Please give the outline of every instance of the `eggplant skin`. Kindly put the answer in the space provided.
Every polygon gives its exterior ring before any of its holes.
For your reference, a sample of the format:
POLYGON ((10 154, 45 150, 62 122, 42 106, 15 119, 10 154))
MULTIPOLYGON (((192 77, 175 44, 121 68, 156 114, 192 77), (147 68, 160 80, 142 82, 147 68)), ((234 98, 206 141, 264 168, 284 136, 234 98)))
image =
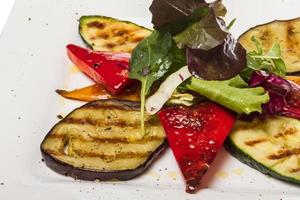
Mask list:
MULTIPOLYGON (((168 146, 168 145, 165 135, 158 119, 154 121, 149 122, 149 135, 145 136, 146 141, 144 141, 143 137, 132 141, 132 130, 136 131, 137 130, 136 123, 127 125, 122 121, 121 127, 117 127, 116 120, 125 119, 121 117, 114 116, 112 124, 108 124, 112 130, 116 127, 115 131, 120 129, 131 130, 128 133, 131 141, 119 141, 118 134, 109 138, 106 137, 102 138, 100 137, 90 145, 96 148, 95 145, 99 145, 99 149, 105 153, 112 153, 113 145, 119 145, 126 149, 121 151, 128 151, 132 146, 137 145, 139 151, 145 151, 146 158, 138 161, 137 162, 137 167, 132 168, 132 165, 128 164, 128 166, 120 166, 122 169, 115 169, 106 167, 106 169, 99 168, 99 159, 103 159, 102 158, 100 153, 100 158, 95 156, 89 159, 95 159, 95 168, 87 167, 82 163, 76 166, 74 163, 68 163, 68 159, 64 159, 54 156, 58 153, 64 154, 65 150, 60 146, 62 145, 52 144, 56 142, 50 142, 53 146, 49 146, 49 141, 54 136, 65 126, 69 126, 70 124, 70 118, 74 117, 77 111, 77 117, 79 112, 87 112, 85 109, 91 110, 99 112, 107 113, 107 110, 116 110, 123 115, 128 116, 128 120, 132 119, 131 115, 134 115, 133 119, 137 120, 136 114, 139 114, 140 104, 141 103, 123 100, 110 99, 108 100, 100 100, 91 102, 86 104, 81 107, 74 110, 54 126, 45 137, 40 146, 40 150, 45 163, 52 170, 60 174, 82 180, 94 181, 99 180, 99 181, 116 180, 123 181, 132 179, 144 173, 149 167, 163 152, 168 146), (100 145, 108 145, 110 150, 106 150, 100 145), (153 150, 151 151, 146 151, 147 148, 153 150), (150 126, 154 126, 153 131, 150 126), (58 150, 56 152, 53 153, 54 150, 58 150), (109 142, 114 141, 114 143, 109 142)), ((84 143, 90 144, 88 143, 92 141, 84 140, 83 146, 77 145, 74 151, 82 148, 88 153, 83 155, 93 154, 92 149, 85 149, 84 143)), ((66 153, 65 157, 72 157, 73 160, 82 159, 81 155, 75 157, 71 154, 66 153)), ((75 125, 81 128, 86 125, 84 120, 75 125)), ((130 157, 120 158, 126 161, 132 159, 131 154, 124 154, 130 157)), ((64 134, 61 141, 65 141, 67 137, 64 134)), ((87 137, 84 136, 77 132, 77 137, 87 137)), ((129 153, 133 152, 133 155, 136 149, 132 149, 129 153)), ((99 125, 94 125, 88 124, 89 127, 99 125)), ((69 147, 70 151, 75 147, 69 147)), ((109 160, 108 163, 116 162, 109 160)), ((139 133, 133 133, 139 136, 139 133)), ((75 126, 74 123, 70 126, 75 126)), ((106 161, 100 161, 105 163, 106 161)), ((104 155, 104 160, 106 155, 104 155)))
POLYGON ((293 72, 287 73, 287 75, 296 76, 300 76, 300 71, 295 71, 297 72, 293 72))
POLYGON ((123 181, 130 180, 144 173, 150 166, 165 150, 168 146, 167 140, 165 140, 156 150, 156 151, 151 154, 148 158, 146 162, 138 167, 138 168, 131 170, 113 171, 109 172, 105 172, 89 171, 81 168, 77 168, 65 163, 58 160, 54 158, 46 152, 41 148, 42 158, 43 156, 44 161, 48 167, 57 173, 61 174, 61 175, 73 177, 75 179, 85 180, 90 181, 94 181, 98 180, 101 181, 116 180, 123 181))

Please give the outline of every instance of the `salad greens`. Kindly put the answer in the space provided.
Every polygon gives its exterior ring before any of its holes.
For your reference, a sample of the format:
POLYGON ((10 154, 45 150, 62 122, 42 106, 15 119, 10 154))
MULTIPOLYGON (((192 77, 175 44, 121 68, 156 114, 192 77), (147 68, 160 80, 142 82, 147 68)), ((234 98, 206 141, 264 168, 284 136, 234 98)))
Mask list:
POLYGON ((194 105, 194 101, 195 99, 193 95, 189 93, 179 93, 176 89, 175 91, 172 95, 167 102, 167 104, 172 105, 177 105, 175 104, 181 105, 190 106, 194 105))
POLYGON ((286 67, 281 55, 281 49, 279 44, 275 43, 269 51, 265 54, 263 50, 260 42, 254 37, 251 38, 256 47, 256 51, 252 51, 248 53, 247 54, 247 68, 241 73, 242 77, 249 81, 250 78, 252 73, 257 70, 265 70, 273 73, 280 76, 285 76, 286 72, 286 67))
POLYGON ((222 2, 222 0, 217 0, 213 2, 212 1, 211 6, 214 10, 214 11, 218 17, 219 16, 223 17, 227 14, 227 10, 226 8, 222 2))
POLYGON ((262 87, 248 88, 248 85, 239 75, 229 80, 221 81, 208 81, 200 79, 194 78, 194 76, 191 80, 191 84, 187 87, 191 90, 196 92, 221 105, 234 111, 239 114, 245 113, 249 114, 256 111, 261 113, 262 110, 261 105, 269 101, 269 96, 262 87))
MULTIPOLYGON (((281 76, 285 76, 285 65, 281 57, 281 52, 279 44, 274 44, 270 51, 265 54, 259 42, 254 37, 252 40, 256 46, 256 51, 247 53, 243 47, 228 31, 235 21, 235 18, 227 27, 222 18, 227 13, 226 9, 221 0, 217 0, 212 3, 207 3, 203 0, 153 0, 150 9, 152 16, 152 22, 155 29, 149 37, 140 42, 133 51, 130 63, 130 78, 139 80, 142 84, 141 93, 141 126, 143 135, 145 126, 144 124, 145 106, 148 114, 153 114, 160 110, 165 102, 172 97, 174 91, 195 92, 232 110, 240 114, 244 113, 248 114, 262 111, 262 105, 269 101, 269 96, 263 87, 254 87, 250 88, 244 80, 248 81, 253 73, 258 70, 265 70, 281 76), (152 85, 158 80, 163 81, 160 88, 150 97, 146 100, 146 96, 149 95, 152 85), (179 68, 186 69, 188 76, 178 78, 179 68), (190 81, 189 76, 193 76, 190 81), (175 77, 175 82, 171 81, 175 77)), ((177 103, 185 99, 180 96, 173 96, 177 103)), ((189 96, 187 100, 191 99, 189 96)))
POLYGON ((249 82, 251 87, 263 87, 268 93, 270 97, 270 101, 263 106, 263 114, 273 115, 277 114, 298 119, 300 119, 300 87, 296 84, 285 79, 279 76, 263 71, 256 71, 252 76, 249 82))
POLYGON ((197 18, 202 16, 206 9, 201 8, 208 8, 208 4, 203 0, 184 0, 186 1, 180 0, 153 0, 153 1, 150 7, 150 10, 152 14, 152 22, 155 29, 160 30, 164 29, 164 28, 168 27, 175 30, 173 31, 177 32, 184 29, 191 21, 197 20, 197 18), (195 18, 192 20, 190 19, 195 18))
POLYGON ((173 73, 164 80, 161 84, 158 90, 151 96, 147 99, 145 107, 147 111, 147 113, 152 115, 158 112, 163 106, 172 96, 172 95, 178 86, 184 81, 188 79, 192 76, 190 72, 189 71, 187 66, 181 68, 177 71, 173 73))
POLYGON ((221 0, 217 0, 212 3, 206 3, 205 0, 153 0, 153 1, 150 7, 150 10, 152 14, 152 22, 155 29, 160 30, 168 30, 174 35, 182 31, 194 23, 197 22, 208 13, 210 9, 214 12, 217 17, 222 17, 226 15, 227 11, 221 0))
POLYGON ((232 37, 229 33, 223 42, 216 47, 209 50, 194 49, 188 48, 187 51, 187 59, 188 59, 187 63, 190 71, 194 76, 202 78, 206 80, 225 80, 233 77, 240 73, 240 71, 246 67, 246 52, 244 48, 232 37))
POLYGON ((233 25, 235 24, 236 20, 236 18, 234 18, 234 19, 230 21, 231 22, 227 25, 226 29, 227 27, 227 30, 230 30, 233 25))
POLYGON ((169 32, 165 31, 158 31, 154 30, 150 36, 146 38, 141 42, 138 45, 134 50, 131 57, 130 64, 130 78, 139 80, 142 84, 141 91, 141 127, 143 135, 145 134, 144 129, 144 115, 145 99, 151 87, 154 82, 162 77, 167 73, 173 62, 173 57, 178 58, 179 50, 176 50, 176 46, 169 32), (177 55, 173 55, 174 52, 177 55))
POLYGON ((223 42, 227 35, 228 34, 226 29, 223 25, 219 18, 216 17, 214 11, 211 7, 209 11, 204 17, 187 28, 185 30, 174 36, 174 39, 177 44, 179 48, 183 48, 188 47, 193 49, 197 49, 208 50, 213 48, 219 45, 223 42))

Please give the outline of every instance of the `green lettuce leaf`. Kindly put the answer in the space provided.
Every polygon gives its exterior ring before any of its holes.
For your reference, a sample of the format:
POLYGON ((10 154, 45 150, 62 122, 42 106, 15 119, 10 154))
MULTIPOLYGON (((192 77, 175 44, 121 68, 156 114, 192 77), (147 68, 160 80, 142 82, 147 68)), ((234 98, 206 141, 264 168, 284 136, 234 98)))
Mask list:
POLYGON ((239 114, 246 113, 244 114, 249 114, 253 112, 257 112, 261 113, 262 110, 261 105, 267 103, 269 100, 269 96, 262 87, 248 88, 247 82, 245 82, 239 75, 229 80, 223 81, 207 81, 200 79, 192 77, 191 84, 187 86, 189 89, 198 93, 206 97, 212 101, 216 102, 231 110, 232 110, 239 114))

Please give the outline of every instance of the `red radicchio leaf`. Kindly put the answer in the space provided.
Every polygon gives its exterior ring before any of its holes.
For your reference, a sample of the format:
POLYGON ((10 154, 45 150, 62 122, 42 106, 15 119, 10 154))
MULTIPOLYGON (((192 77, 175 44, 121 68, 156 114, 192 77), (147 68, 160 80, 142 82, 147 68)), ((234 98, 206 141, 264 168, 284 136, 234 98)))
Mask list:
POLYGON ((277 114, 298 119, 300 119, 300 87, 296 84, 285 79, 279 76, 263 71, 257 71, 253 73, 248 86, 252 87, 256 87, 260 86, 264 88, 268 92, 270 99, 268 103, 263 105, 263 114, 273 115, 277 114))

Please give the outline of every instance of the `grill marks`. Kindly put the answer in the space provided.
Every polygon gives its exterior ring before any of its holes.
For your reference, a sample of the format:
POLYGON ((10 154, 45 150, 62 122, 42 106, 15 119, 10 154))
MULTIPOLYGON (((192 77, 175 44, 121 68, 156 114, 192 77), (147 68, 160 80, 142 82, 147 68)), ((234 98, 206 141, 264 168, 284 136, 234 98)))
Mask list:
POLYGON ((82 107, 75 110, 54 127, 47 136, 42 145, 43 150, 54 158, 75 166, 86 166, 86 162, 88 162, 89 169, 100 169, 102 165, 108 170, 114 170, 125 169, 127 164, 129 169, 142 165, 149 157, 155 153, 156 149, 161 147, 165 141, 165 135, 158 119, 152 118, 148 118, 146 122, 146 126, 149 133, 147 136, 143 137, 139 134, 140 130, 139 112, 140 108, 139 103, 121 100, 114 100, 102 100, 89 103, 82 107), (123 165, 119 166, 120 161, 123 165))
POLYGON ((152 153, 152 151, 140 152, 121 152, 117 154, 113 155, 103 154, 105 153, 88 152, 80 150, 76 149, 78 150, 74 150, 74 153, 81 157, 87 157, 91 158, 95 157, 100 158, 109 162, 109 161, 113 161, 121 159, 125 159, 140 158, 145 158, 152 153))
POLYGON ((297 180, 300 180, 300 121, 296 119, 276 116, 264 120, 256 119, 251 122, 243 121, 237 121, 235 126, 230 136, 231 141, 234 141, 236 146, 242 150, 248 156, 258 163, 253 164, 249 163, 255 168, 259 168, 260 164, 278 174, 285 177, 290 177, 297 180))
MULTIPOLYGON (((297 134, 297 129, 294 127, 286 127, 288 128, 284 128, 282 131, 275 135, 273 137, 277 139, 285 138, 287 136, 292 136, 297 134)), ((245 142, 246 145, 251 146, 255 146, 255 145, 263 143, 269 141, 265 138, 261 138, 257 139, 251 140, 245 142)))
POLYGON ((278 133, 278 134, 273 137, 278 138, 279 138, 287 136, 291 135, 290 136, 297 134, 295 133, 297 133, 297 129, 294 127, 290 127, 283 129, 283 131, 278 133))
POLYGON ((296 169, 291 169, 290 172, 292 173, 296 173, 300 172, 300 168, 294 168, 296 169))
POLYGON ((139 42, 151 34, 151 31, 143 27, 141 27, 133 23, 103 16, 83 16, 80 20, 80 33, 85 42, 95 50, 102 51, 107 51, 126 52, 130 53, 139 42))
MULTIPOLYGON (((130 126, 133 128, 139 128, 139 122, 137 121, 128 122, 128 120, 110 120, 110 122, 102 120, 98 120, 90 118, 66 118, 63 122, 66 124, 86 125, 88 124, 88 125, 100 127, 109 127, 105 130, 109 130, 112 128, 109 126, 116 126, 121 127, 130 126)), ((149 121, 145 124, 149 126, 153 125, 153 126, 157 125, 157 123, 152 121, 149 121)))
MULTIPOLYGON (((118 143, 127 144, 145 144, 152 141, 159 141, 164 140, 164 137, 158 136, 151 136, 145 137, 141 139, 137 139, 133 141, 126 137, 122 137, 106 138, 97 137, 89 136, 89 139, 82 137, 78 136, 76 137, 76 136, 71 138, 78 140, 79 140, 82 142, 87 142, 85 143, 92 142, 103 143, 108 144, 106 143, 114 144, 118 143)), ((49 135, 48 138, 55 139, 59 139, 63 140, 67 137, 65 135, 57 134, 54 133, 54 134, 49 135)))
POLYGON ((300 148, 297 148, 291 149, 284 148, 280 150, 276 153, 270 155, 266 158, 273 160, 277 160, 289 157, 293 155, 299 155, 300 153, 300 148))
POLYGON ((88 124, 88 125, 101 127, 106 126, 117 126, 122 127, 130 125, 133 126, 137 125, 135 124, 131 124, 124 120, 120 120, 113 122, 106 122, 101 120, 97 120, 89 118, 68 118, 64 120, 64 123, 67 124, 85 125, 88 124))
POLYGON ((161 141, 164 141, 165 137, 154 136, 146 137, 135 141, 131 141, 127 138, 102 138, 90 137, 89 139, 78 136, 68 135, 63 135, 51 134, 48 138, 49 140, 53 139, 56 140, 58 139, 62 141, 60 148, 54 149, 45 149, 48 154, 58 157, 61 156, 66 156, 86 158, 99 158, 107 162, 111 162, 116 161, 122 159, 143 159, 148 157, 154 150, 148 150, 142 149, 138 151, 128 150, 127 151, 122 149, 127 145, 144 145, 150 142, 160 144, 161 141), (115 147, 115 152, 103 152, 102 145, 109 145, 115 147), (85 147, 81 146, 83 143, 85 147))
POLYGON ((92 27, 101 29, 105 28, 105 24, 97 21, 93 21, 89 23, 88 22, 87 27, 92 28, 92 27))
POLYGON ((252 36, 254 36, 259 39, 265 52, 267 52, 271 48, 274 43, 279 43, 282 51, 282 57, 286 64, 288 72, 295 72, 300 71, 300 17, 295 19, 279 21, 275 21, 265 24, 254 27, 250 29, 239 38, 239 40, 243 46, 249 51, 254 50, 255 46, 251 40, 252 36))
POLYGON ((258 139, 246 141, 245 144, 249 146, 253 146, 257 144, 259 144, 267 141, 266 140, 265 138, 261 138, 263 139, 258 139))
MULTIPOLYGON (((109 162, 115 161, 120 159, 124 159, 143 158, 147 158, 152 152, 153 151, 139 152, 122 152, 118 154, 112 155, 101 153, 92 152, 88 152, 80 150, 76 149, 78 150, 73 150, 73 154, 72 157, 78 157, 76 156, 83 158, 99 158, 109 162)), ((67 156, 69 155, 61 151, 50 150, 46 150, 47 153, 56 156, 67 156)))

